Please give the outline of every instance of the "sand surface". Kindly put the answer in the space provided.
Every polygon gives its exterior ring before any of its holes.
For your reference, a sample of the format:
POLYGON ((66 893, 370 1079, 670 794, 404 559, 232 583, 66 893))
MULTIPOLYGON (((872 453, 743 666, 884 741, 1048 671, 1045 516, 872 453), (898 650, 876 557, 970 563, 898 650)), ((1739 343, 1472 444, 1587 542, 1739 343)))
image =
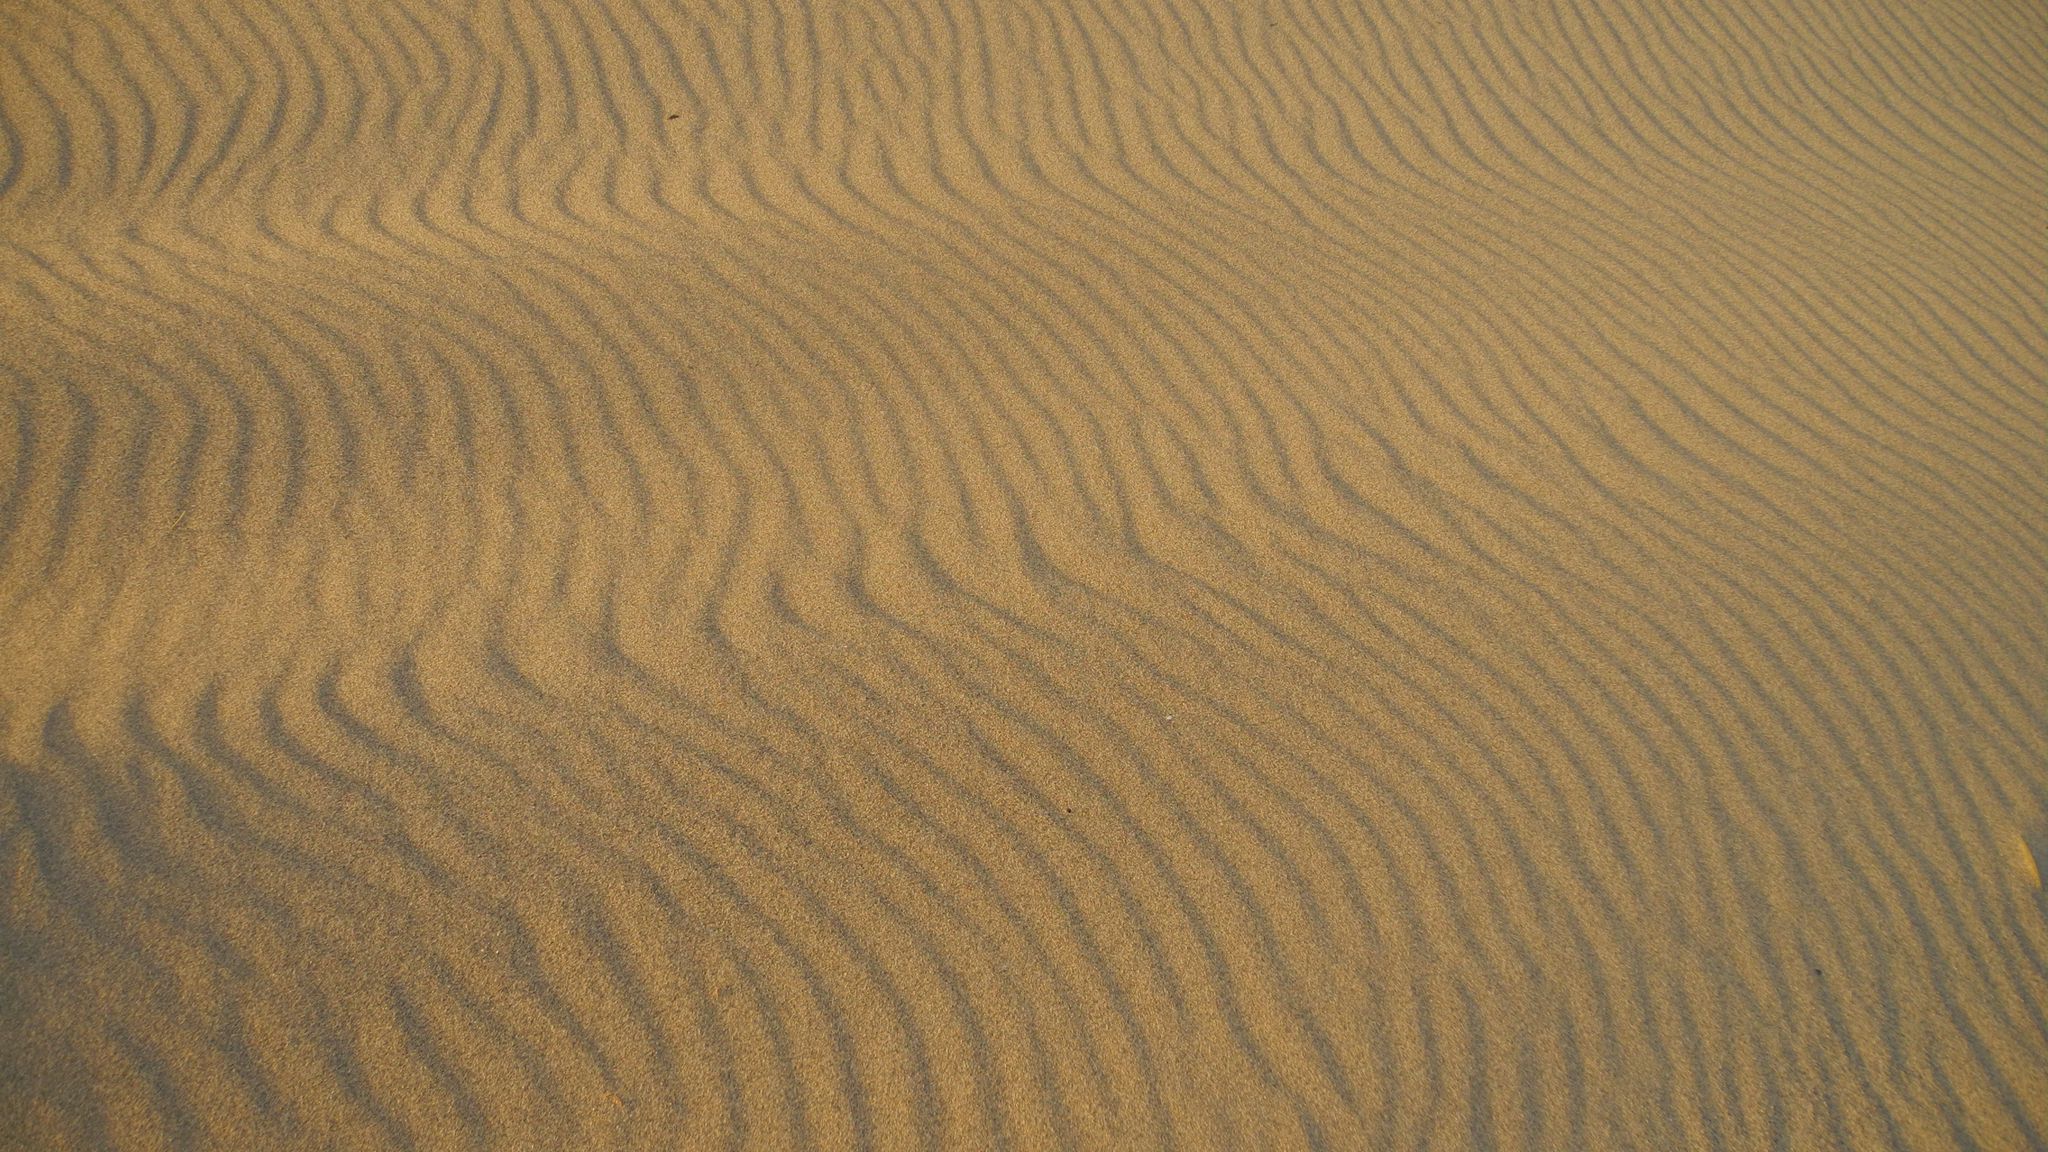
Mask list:
POLYGON ((2048 14, 2021 0, 1421 0, 12 0, 0 5, 0 1145, 9 1148, 2041 1148, 2048 1145, 2048 14))

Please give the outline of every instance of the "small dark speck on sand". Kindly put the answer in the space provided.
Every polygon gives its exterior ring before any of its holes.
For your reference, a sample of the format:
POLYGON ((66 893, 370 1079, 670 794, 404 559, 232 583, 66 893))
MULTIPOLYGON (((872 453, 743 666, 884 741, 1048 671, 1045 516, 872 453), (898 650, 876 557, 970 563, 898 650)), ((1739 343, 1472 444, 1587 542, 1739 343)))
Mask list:
POLYGON ((679 119, 679 114, 669 114, 666 118, 667 120, 672 121, 679 119))

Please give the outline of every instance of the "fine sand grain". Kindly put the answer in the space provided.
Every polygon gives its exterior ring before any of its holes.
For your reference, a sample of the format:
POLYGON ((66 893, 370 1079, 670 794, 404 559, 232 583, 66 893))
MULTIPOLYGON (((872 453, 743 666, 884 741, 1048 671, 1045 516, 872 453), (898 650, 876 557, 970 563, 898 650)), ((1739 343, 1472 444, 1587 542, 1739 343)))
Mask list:
POLYGON ((2048 7, 2032 0, 8 0, 0 3, 0 1145, 9 1148, 2043 1148, 2048 1139, 2048 7))

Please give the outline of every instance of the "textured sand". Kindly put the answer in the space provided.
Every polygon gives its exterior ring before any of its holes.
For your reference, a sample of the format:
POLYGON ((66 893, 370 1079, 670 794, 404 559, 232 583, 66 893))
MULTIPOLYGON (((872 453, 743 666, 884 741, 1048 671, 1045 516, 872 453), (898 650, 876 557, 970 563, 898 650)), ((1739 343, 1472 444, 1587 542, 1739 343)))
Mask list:
POLYGON ((0 5, 0 1144, 10 1148, 2039 1148, 2048 1143, 2048 20, 2038 2, 1073 0, 12 0, 0 5))

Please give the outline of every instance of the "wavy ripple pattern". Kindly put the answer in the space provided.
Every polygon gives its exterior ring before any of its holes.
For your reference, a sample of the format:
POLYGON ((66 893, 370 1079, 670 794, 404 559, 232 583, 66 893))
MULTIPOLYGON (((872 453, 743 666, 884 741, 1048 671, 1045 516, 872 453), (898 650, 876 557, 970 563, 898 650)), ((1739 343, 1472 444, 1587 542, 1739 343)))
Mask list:
POLYGON ((0 1136, 7 1147, 1631 1148, 2048 1147, 2048 11, 2019 3, 1186 0, 330 0, 19 0, 0 9, 0 1136))

